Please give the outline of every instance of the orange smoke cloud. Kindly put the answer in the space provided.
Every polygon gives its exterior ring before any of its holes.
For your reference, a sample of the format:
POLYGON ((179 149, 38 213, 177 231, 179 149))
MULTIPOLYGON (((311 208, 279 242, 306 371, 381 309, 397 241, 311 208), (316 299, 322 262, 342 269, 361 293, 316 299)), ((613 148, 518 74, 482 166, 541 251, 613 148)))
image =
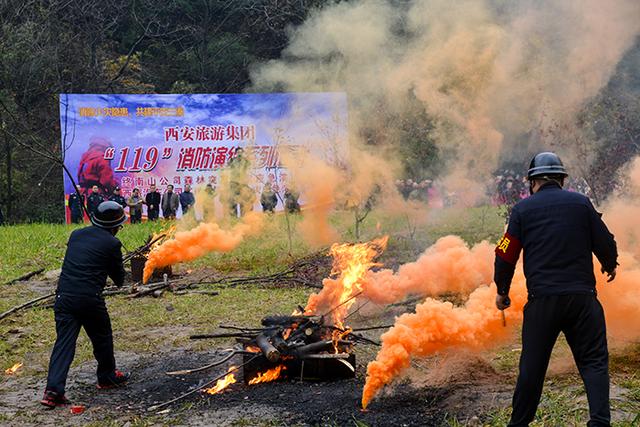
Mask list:
MULTIPOLYGON (((375 360, 368 365, 367 378, 362 397, 362 407, 366 407, 379 391, 407 368, 413 357, 423 357, 448 348, 483 349, 499 343, 508 337, 507 329, 502 327, 500 315, 495 306, 495 287, 481 286, 472 292, 464 306, 456 307, 449 303, 429 298, 416 307, 415 313, 405 314, 398 318, 394 327, 382 336, 382 348, 375 360)), ((457 237, 449 236, 439 241, 422 255, 419 260, 401 267, 395 275, 389 269, 367 275, 368 284, 365 290, 368 297, 383 302, 389 302, 400 298, 408 293, 434 293, 449 290, 461 292, 483 283, 490 283, 493 255, 492 247, 484 242, 469 250, 457 237)), ((600 273, 600 263, 594 257, 594 267, 599 298, 604 306, 609 336, 618 340, 627 341, 640 339, 640 318, 637 314, 640 304, 640 263, 636 216, 629 213, 640 212, 640 157, 632 163, 629 173, 630 186, 625 196, 615 197, 607 204, 603 218, 608 223, 618 242, 620 251, 618 273, 614 282, 606 283, 606 276, 600 273)), ((504 312, 510 327, 516 327, 522 320, 522 310, 527 298, 525 280, 519 263, 511 290, 512 307, 504 312)))
POLYGON ((455 347, 463 347, 467 349, 482 349, 496 344, 509 336, 508 332, 515 324, 520 322, 522 317, 522 309, 526 301, 526 290, 522 273, 518 272, 511 291, 512 307, 504 312, 509 328, 503 326, 501 315, 495 306, 495 287, 483 286, 472 292, 464 306, 458 308, 451 303, 428 298, 416 307, 415 313, 407 313, 397 318, 394 327, 382 335, 382 348, 373 362, 369 363, 367 370, 367 378, 362 397, 362 405, 365 409, 382 387, 408 368, 413 357, 423 357, 444 349, 455 347))
POLYGON ((307 242, 314 246, 326 245, 337 241, 339 237, 337 232, 329 225, 328 217, 334 206, 336 192, 342 180, 341 175, 338 170, 325 162, 306 153, 299 153, 295 156, 289 153, 281 153, 282 159, 292 175, 290 179, 294 189, 304 195, 303 220, 297 225, 300 232, 307 242))
POLYGON ((182 262, 193 260, 213 251, 227 252, 236 248, 246 236, 255 233, 261 228, 263 219, 262 214, 255 212, 249 212, 243 217, 242 221, 228 230, 224 230, 216 223, 202 223, 193 229, 186 231, 177 232, 171 240, 166 241, 161 245, 152 249, 146 262, 143 274, 143 282, 146 283, 155 269, 182 262))
POLYGON ((637 313, 640 306, 640 233, 637 219, 640 215, 640 157, 636 157, 625 172, 627 185, 625 194, 614 197, 605 205, 603 218, 616 238, 620 252, 619 263, 616 280, 607 284, 604 275, 597 273, 599 297, 604 307, 609 335, 614 339, 627 340, 637 340, 640 336, 640 317, 637 313))
POLYGON ((491 283, 493 272, 493 246, 485 241, 478 244, 471 248, 458 236, 447 236, 440 239, 420 256, 417 261, 402 265, 397 272, 387 269, 375 272, 369 271, 365 279, 364 296, 376 303, 385 304, 396 302, 410 294, 429 295, 435 295, 444 292, 468 293, 481 285, 491 283))

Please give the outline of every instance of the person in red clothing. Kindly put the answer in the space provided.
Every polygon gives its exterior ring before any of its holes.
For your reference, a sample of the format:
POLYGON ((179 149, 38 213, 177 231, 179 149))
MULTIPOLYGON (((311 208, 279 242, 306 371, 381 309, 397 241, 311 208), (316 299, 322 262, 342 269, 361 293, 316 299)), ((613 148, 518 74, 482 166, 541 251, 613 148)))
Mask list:
POLYGON ((82 155, 78 169, 78 183, 83 188, 84 193, 88 193, 93 186, 97 185, 104 194, 111 194, 113 190, 117 185, 110 162, 104 158, 105 151, 113 146, 108 139, 101 137, 93 136, 90 140, 89 149, 82 155))

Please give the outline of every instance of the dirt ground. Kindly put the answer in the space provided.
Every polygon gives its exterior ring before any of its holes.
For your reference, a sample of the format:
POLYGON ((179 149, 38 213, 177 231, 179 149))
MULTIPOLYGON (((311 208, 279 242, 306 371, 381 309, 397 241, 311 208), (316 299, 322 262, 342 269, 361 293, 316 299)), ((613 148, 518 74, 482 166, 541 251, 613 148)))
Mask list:
MULTIPOLYGON (((241 363, 241 356, 213 369, 183 376, 168 376, 166 372, 203 366, 224 357, 223 347, 212 341, 210 350, 198 351, 186 347, 170 348, 154 354, 126 352, 116 352, 117 365, 132 372, 132 378, 126 387, 112 390, 98 390, 95 385, 95 361, 91 360, 72 368, 69 374, 66 394, 74 403, 86 406, 84 414, 72 415, 68 408, 46 409, 38 403, 45 386, 45 371, 34 375, 21 374, 3 377, 0 392, 0 425, 50 426, 67 425, 120 425, 130 427, 140 425, 239 426, 418 426, 441 425, 452 414, 460 420, 469 420, 491 408, 507 405, 510 398, 510 385, 486 363, 479 359, 468 359, 454 369, 447 368, 447 374, 442 378, 431 366, 417 365, 406 379, 389 388, 364 411, 359 408, 367 364, 375 355, 377 347, 358 346, 356 353, 358 358, 356 378, 329 382, 305 382, 290 380, 247 386, 240 379, 221 394, 211 396, 198 392, 172 405, 153 411, 147 410, 152 406, 168 401, 198 387, 225 372, 230 365, 241 363)), ((353 326, 367 326, 393 323, 394 316, 414 308, 415 302, 384 308, 367 305, 352 318, 353 326)), ((50 281, 31 281, 28 286, 36 292, 45 293, 53 286, 50 281)), ((370 331, 363 334, 376 341, 382 331, 370 331)), ((146 330, 150 334, 171 335, 167 330, 146 330)), ((176 329, 174 335, 189 333, 176 329)))
POLYGON ((460 419, 471 419, 489 406, 502 405, 510 398, 509 385, 496 385, 500 376, 489 367, 479 365, 473 368, 476 378, 452 378, 447 383, 437 386, 416 385, 406 380, 394 386, 373 402, 367 411, 360 410, 360 401, 363 384, 364 366, 360 366, 359 373, 355 379, 326 382, 303 382, 291 380, 248 386, 239 381, 220 394, 211 396, 197 393, 177 403, 153 412, 148 411, 149 407, 176 397, 200 385, 225 372, 228 365, 207 371, 178 377, 168 376, 164 372, 201 366, 222 357, 222 353, 217 351, 195 352, 183 349, 177 349, 171 352, 140 357, 135 354, 117 353, 119 364, 132 371, 133 377, 127 386, 119 389, 103 391, 95 388, 95 362, 87 362, 70 371, 67 394, 75 404, 84 404, 88 409, 81 415, 73 415, 66 409, 45 410, 38 404, 44 385, 44 380, 18 376, 9 378, 3 385, 1 414, 6 417, 15 415, 22 425, 82 425, 92 422, 100 424, 105 418, 121 426, 146 417, 153 424, 204 426, 276 425, 299 426, 336 425, 356 425, 359 421, 371 426, 412 426, 441 425, 447 416, 454 414, 460 419))

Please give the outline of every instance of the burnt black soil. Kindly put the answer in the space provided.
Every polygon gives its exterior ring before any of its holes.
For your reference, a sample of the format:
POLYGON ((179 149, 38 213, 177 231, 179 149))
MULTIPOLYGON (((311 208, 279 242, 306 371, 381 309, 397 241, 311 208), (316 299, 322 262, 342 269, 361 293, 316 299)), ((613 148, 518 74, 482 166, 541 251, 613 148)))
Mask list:
MULTIPOLYGON (((175 377, 165 375, 166 371, 198 367, 220 358, 222 354, 214 351, 203 353, 182 351, 141 358, 127 366, 133 373, 132 379, 126 387, 107 391, 97 390, 92 382, 71 383, 67 393, 77 402, 85 403, 96 412, 112 412, 122 415, 126 414, 149 415, 159 413, 164 419, 177 418, 182 423, 200 425, 253 425, 257 424, 314 426, 319 425, 356 425, 356 420, 371 426, 411 426, 442 425, 445 415, 440 403, 450 395, 451 388, 415 388, 407 383, 398 384, 388 396, 383 396, 372 403, 366 412, 360 411, 360 400, 364 382, 363 378, 326 382, 303 382, 291 380, 247 386, 240 380, 219 395, 206 395, 199 392, 173 405, 151 412, 146 411, 149 407, 169 400, 195 388, 225 372, 229 365, 204 372, 175 377)), ((241 363, 240 358, 233 362, 241 363)))

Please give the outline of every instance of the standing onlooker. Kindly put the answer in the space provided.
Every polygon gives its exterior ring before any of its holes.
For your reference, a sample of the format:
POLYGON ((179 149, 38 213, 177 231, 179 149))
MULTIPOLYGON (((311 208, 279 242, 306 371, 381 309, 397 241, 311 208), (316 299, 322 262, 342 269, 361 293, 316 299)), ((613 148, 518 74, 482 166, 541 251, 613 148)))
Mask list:
POLYGON ((149 191, 146 195, 145 199, 145 203, 147 206, 147 216, 150 221, 154 221, 158 219, 161 200, 161 195, 157 190, 155 185, 151 185, 149 191))
POLYGON ((103 196, 99 192, 99 188, 97 185, 93 185, 91 194, 88 196, 87 203, 87 209, 89 215, 95 214, 97 208, 104 200, 103 196))
POLYGON ((114 201, 119 204, 123 207, 123 209, 127 207, 127 204, 123 196, 121 196, 120 191, 120 187, 116 186, 113 191, 113 193, 109 198, 110 201, 114 201))
POLYGON ((177 210, 179 206, 179 196, 173 192, 173 185, 168 185, 165 193, 162 198, 162 211, 164 219, 175 219, 177 210))
POLYGON ((76 185, 77 191, 70 194, 68 201, 68 205, 70 210, 72 223, 83 223, 83 209, 85 202, 85 197, 79 194, 81 190, 81 185, 76 185))
POLYGON ((141 222, 142 214, 142 207, 144 203, 140 195, 138 188, 134 188, 132 194, 129 198, 127 202, 129 209, 131 221, 132 224, 141 222))
POLYGON ((260 200, 263 210, 263 212, 269 212, 273 213, 278 201, 277 195, 272 188, 272 184, 268 182, 264 185, 260 200))
POLYGON ((285 197, 285 208, 288 213, 299 213, 301 209, 298 201, 299 197, 299 193, 291 188, 286 187, 284 195, 285 197))
POLYGON ((182 208, 182 214, 185 215, 188 211, 195 203, 195 197, 191 191, 191 187, 189 184, 185 184, 184 190, 179 196, 180 204, 182 208))

